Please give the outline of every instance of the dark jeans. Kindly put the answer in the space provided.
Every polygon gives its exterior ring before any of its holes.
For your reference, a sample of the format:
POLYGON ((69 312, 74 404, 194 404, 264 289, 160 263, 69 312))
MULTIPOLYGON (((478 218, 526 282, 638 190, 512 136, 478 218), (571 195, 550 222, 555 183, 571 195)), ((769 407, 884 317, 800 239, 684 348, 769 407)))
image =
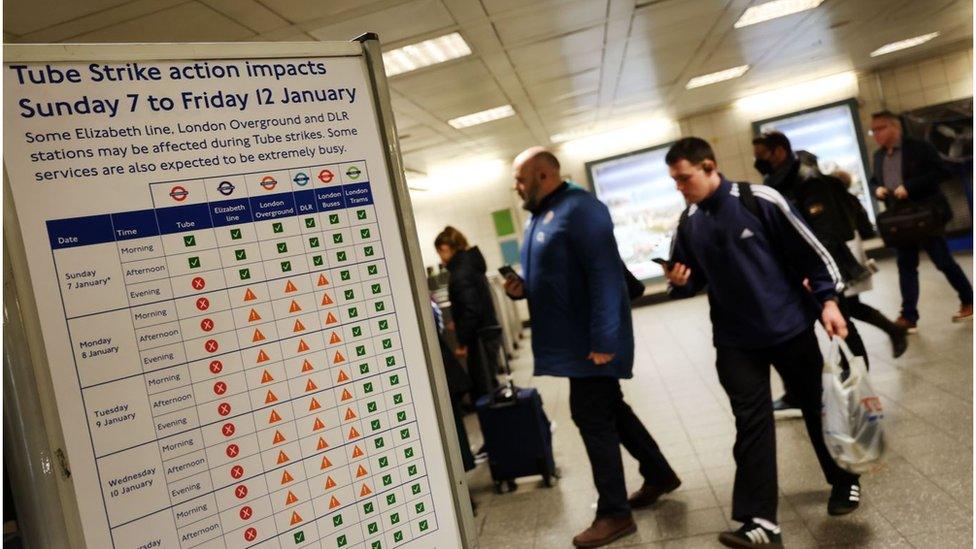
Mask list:
POLYGON ((919 281, 917 268, 919 264, 919 253, 920 247, 924 249, 938 270, 940 270, 957 293, 961 303, 967 305, 973 303, 973 291, 970 282, 962 269, 953 258, 944 237, 931 237, 920 246, 900 247, 896 249, 900 288, 902 296, 902 316, 912 322, 917 322, 919 318, 917 307, 919 296, 919 281))
POLYGON ((859 320, 872 325, 880 329, 893 339, 903 334, 903 329, 897 325, 878 310, 860 301, 859 296, 855 295, 846 298, 847 311, 851 318, 859 320))
POLYGON ((476 401, 480 397, 491 392, 499 386, 497 378, 497 365, 492 363, 486 364, 478 338, 471 341, 461 343, 467 347, 468 351, 466 362, 467 368, 471 381, 471 391, 470 391, 472 402, 476 401))
POLYGON ((769 368, 771 363, 781 376, 788 391, 802 411, 808 434, 827 482, 831 485, 854 482, 858 477, 839 468, 831 457, 824 442, 820 412, 822 387, 821 375, 823 360, 814 331, 813 326, 784 343, 760 349, 717 348, 717 369, 719 380, 729 397, 735 419, 737 433, 733 451, 736 467, 733 494, 732 519, 741 522, 748 522, 753 518, 762 518, 776 523, 777 518, 778 488, 775 433, 771 402, 769 368))
POLYGON ((621 517, 630 515, 630 508, 628 503, 620 447, 621 443, 639 463, 639 469, 647 484, 663 486, 673 483, 677 477, 652 437, 630 407, 624 402, 618 379, 605 377, 570 378, 570 409, 573 420, 580 432, 588 455, 595 485, 599 494, 597 512, 597 517, 621 517))

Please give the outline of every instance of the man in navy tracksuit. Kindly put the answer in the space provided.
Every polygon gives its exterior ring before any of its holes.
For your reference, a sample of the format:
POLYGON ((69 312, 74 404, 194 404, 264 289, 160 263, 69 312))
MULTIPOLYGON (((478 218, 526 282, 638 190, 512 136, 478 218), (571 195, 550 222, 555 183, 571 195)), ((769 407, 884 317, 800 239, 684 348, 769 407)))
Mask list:
POLYGON ((613 226, 607 207, 586 191, 560 179, 558 159, 545 149, 531 148, 519 155, 514 164, 517 190, 532 218, 526 229, 521 254, 524 279, 512 278, 506 282, 506 292, 515 299, 527 298, 532 321, 532 343, 536 375, 549 375, 570 378, 570 413, 582 436, 599 496, 596 518, 590 527, 572 539, 576 547, 597 547, 637 531, 630 510, 650 506, 662 495, 677 488, 681 483, 647 430, 623 399, 619 380, 632 378, 634 347, 631 313, 622 264, 613 234, 613 226), (639 463, 644 485, 628 499, 620 449, 621 443, 639 463))
POLYGON ((729 547, 780 547, 781 539, 776 514, 778 499, 775 435, 770 390, 770 363, 777 369, 789 393, 798 399, 813 447, 832 492, 827 507, 832 516, 853 511, 859 504, 858 477, 837 467, 824 444, 821 421, 821 375, 823 360, 814 331, 815 320, 819 317, 830 337, 846 337, 847 328, 836 301, 842 287, 834 261, 788 202, 775 190, 766 186, 731 183, 719 174, 711 147, 702 139, 692 137, 679 140, 665 156, 671 174, 689 205, 674 238, 667 277, 671 297, 690 297, 707 286, 719 380, 729 397, 738 430, 733 452, 737 467, 734 484, 732 518, 744 524, 738 531, 723 533, 718 540, 729 547))

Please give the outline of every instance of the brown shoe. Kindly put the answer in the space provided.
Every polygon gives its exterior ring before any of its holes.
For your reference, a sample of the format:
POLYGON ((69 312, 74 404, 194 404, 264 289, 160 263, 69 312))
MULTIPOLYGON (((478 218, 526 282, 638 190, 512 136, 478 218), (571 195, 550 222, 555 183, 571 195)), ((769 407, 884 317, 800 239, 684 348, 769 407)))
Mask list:
POLYGON ((918 333, 917 324, 914 322, 907 320, 904 316, 900 316, 895 320, 895 324, 905 329, 907 334, 914 334, 918 333))
POLYGON ((636 532, 637 528, 632 516, 625 517, 597 517, 591 526, 573 538, 574 546, 580 548, 594 548, 606 545, 618 539, 636 532))
POLYGON ((971 320, 973 316, 973 304, 963 304, 958 312, 952 318, 952 322, 962 322, 967 320, 971 320))
POLYGON ((671 483, 663 486, 657 486, 649 484, 645 482, 640 489, 629 496, 628 502, 632 510, 645 508, 654 504, 660 497, 677 489, 682 483, 676 476, 671 483))

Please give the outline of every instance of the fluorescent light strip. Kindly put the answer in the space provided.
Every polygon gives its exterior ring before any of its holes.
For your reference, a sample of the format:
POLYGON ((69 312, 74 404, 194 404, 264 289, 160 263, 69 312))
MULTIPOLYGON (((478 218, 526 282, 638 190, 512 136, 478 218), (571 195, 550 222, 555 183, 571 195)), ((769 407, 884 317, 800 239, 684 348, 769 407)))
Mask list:
POLYGON ((466 56, 471 54, 471 50, 458 32, 449 34, 392 50, 383 53, 383 59, 387 77, 412 71, 421 68, 466 56))
POLYGON ((735 28, 740 28, 797 13, 818 7, 825 0, 776 0, 768 2, 748 8, 734 25, 735 28))
POLYGON ((923 35, 903 40, 890 43, 883 46, 870 53, 871 58, 910 48, 923 44, 939 36, 940 32, 934 32, 923 35))
POLYGON ((448 124, 457 129, 465 128, 512 116, 516 113, 510 105, 504 105, 498 107, 466 115, 449 120, 448 124))
POLYGON ((750 67, 749 65, 744 65, 708 74, 697 76, 690 79, 686 85, 686 89, 691 89, 717 83, 723 81, 740 77, 748 71, 750 67))

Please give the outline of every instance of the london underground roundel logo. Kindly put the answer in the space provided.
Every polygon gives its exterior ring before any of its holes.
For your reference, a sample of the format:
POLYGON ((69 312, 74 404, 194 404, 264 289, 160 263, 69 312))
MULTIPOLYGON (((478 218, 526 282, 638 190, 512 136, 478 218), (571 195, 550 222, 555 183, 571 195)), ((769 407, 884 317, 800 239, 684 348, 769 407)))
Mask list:
POLYGON ((274 189, 277 185, 277 181, 271 176, 264 176, 261 180, 261 185, 265 190, 270 191, 274 189))
POLYGON ((293 182, 298 186, 302 187, 308 184, 309 180, 309 176, 303 172, 298 172, 293 178, 293 182))
POLYGON ((319 172, 318 178, 321 182, 325 183, 329 183, 333 180, 334 176, 333 172, 327 169, 324 169, 319 172))
POLYGON ((179 185, 175 185, 177 186, 172 187, 169 193, 169 196, 178 202, 182 202, 188 197, 189 193, 187 189, 179 185))
POLYGON ((225 196, 229 196, 235 190, 235 186, 231 182, 227 181, 222 181, 217 188, 218 192, 225 196))

